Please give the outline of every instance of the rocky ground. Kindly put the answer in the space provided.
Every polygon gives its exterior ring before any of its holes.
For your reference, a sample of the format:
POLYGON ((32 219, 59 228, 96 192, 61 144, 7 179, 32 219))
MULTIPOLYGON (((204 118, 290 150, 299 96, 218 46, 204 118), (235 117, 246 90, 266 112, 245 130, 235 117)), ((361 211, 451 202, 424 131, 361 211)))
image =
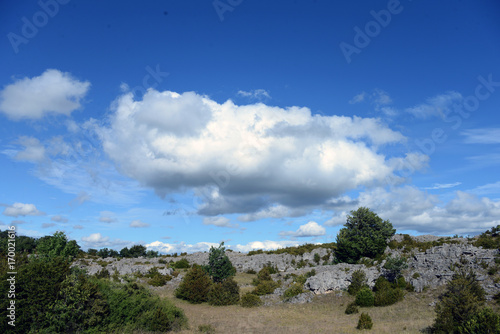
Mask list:
MULTIPOLYGON (((306 292, 295 297, 288 301, 294 303, 304 303, 310 301, 314 295, 339 292, 348 288, 353 271, 360 269, 365 271, 370 286, 374 285, 375 281, 384 271, 383 266, 386 260, 379 262, 368 260, 363 264, 340 264, 332 265, 334 258, 330 249, 319 248, 302 255, 278 254, 258 254, 250 256, 246 254, 237 252, 226 252, 238 272, 259 271, 262 267, 269 265, 277 267, 279 273, 273 275, 273 279, 282 281, 281 287, 277 289, 273 295, 262 297, 266 303, 281 302, 280 296, 293 283, 292 274, 301 275, 314 269, 315 275, 307 279, 303 287, 306 292), (315 254, 319 255, 320 261, 315 262, 315 254)), ((386 249, 386 255, 403 255, 407 257, 408 268, 403 272, 405 279, 413 285, 416 291, 420 292, 428 288, 434 289, 445 284, 451 279, 455 269, 460 266, 474 270, 480 283, 484 288, 489 299, 500 291, 500 257, 498 249, 484 249, 473 246, 469 240, 464 238, 452 239, 448 238, 443 244, 423 250, 417 249, 386 249)), ((160 273, 166 275, 172 275, 175 270, 169 267, 169 261, 178 261, 183 258, 187 259, 190 264, 208 264, 208 252, 175 257, 118 259, 114 258, 89 258, 76 261, 74 265, 86 269, 91 276, 106 268, 111 275, 115 274, 123 281, 129 276, 140 276, 146 274, 152 267, 157 267, 160 273)), ((430 236, 412 237, 419 242, 437 241, 440 237, 430 236)), ((183 276, 182 272, 166 284, 174 287, 179 284, 183 276)), ((392 240, 399 241, 404 240, 401 235, 395 235, 392 240)))

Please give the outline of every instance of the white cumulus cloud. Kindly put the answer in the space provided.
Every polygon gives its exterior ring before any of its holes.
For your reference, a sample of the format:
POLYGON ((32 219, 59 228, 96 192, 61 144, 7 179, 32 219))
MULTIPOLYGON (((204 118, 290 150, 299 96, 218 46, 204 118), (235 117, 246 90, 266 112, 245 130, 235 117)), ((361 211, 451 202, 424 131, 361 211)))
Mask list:
MULTIPOLYGON (((192 93, 159 92, 150 88, 141 101, 135 101, 130 93, 121 96, 114 104, 109 126, 101 127, 99 131, 105 152, 119 166, 124 174, 155 190, 161 196, 174 192, 193 189, 201 200, 197 213, 207 216, 234 213, 250 214, 265 210, 277 205, 298 208, 302 206, 321 205, 331 198, 363 185, 369 187, 384 183, 397 169, 378 149, 385 144, 403 143, 405 139, 401 133, 392 130, 377 119, 354 117, 312 115, 308 108, 294 107, 285 108, 273 107, 260 103, 251 105, 237 106, 230 101, 220 104, 207 97, 192 93)), ((244 221, 254 217, 243 217, 244 221)))
POLYGON ((24 119, 40 119, 48 113, 70 115, 73 110, 80 108, 80 101, 86 94, 90 86, 90 82, 84 82, 74 79, 69 73, 65 73, 55 69, 48 69, 41 75, 36 77, 17 80, 0 91, 0 112, 3 112, 9 119, 17 121, 24 119))
POLYGON ((313 221, 312 221, 300 226, 295 232, 291 231, 287 232, 281 232, 280 234, 281 236, 302 237, 313 237, 322 236, 326 234, 326 230, 324 227, 313 221))
POLYGON ((45 213, 38 210, 34 204, 16 203, 13 204, 13 205, 6 207, 3 213, 4 215, 12 217, 25 216, 38 216, 45 215, 45 213))

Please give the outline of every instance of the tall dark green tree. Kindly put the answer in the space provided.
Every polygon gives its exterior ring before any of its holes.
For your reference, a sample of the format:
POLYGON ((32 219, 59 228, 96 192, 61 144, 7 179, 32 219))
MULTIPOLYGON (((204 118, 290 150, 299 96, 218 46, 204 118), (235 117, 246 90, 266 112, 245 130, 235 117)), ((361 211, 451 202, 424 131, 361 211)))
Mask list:
POLYGON ((235 275, 236 271, 228 257, 225 253, 224 241, 223 243, 222 241, 218 248, 212 247, 210 248, 208 270, 209 274, 215 283, 222 282, 226 279, 235 275))
POLYGON ((336 257, 339 262, 356 263, 360 258, 365 257, 373 258, 382 255, 387 245, 387 240, 393 236, 396 231, 388 220, 383 220, 375 213, 368 208, 364 207, 360 207, 355 211, 351 211, 351 215, 347 215, 347 221, 343 228, 339 232, 337 236, 337 244, 336 257))

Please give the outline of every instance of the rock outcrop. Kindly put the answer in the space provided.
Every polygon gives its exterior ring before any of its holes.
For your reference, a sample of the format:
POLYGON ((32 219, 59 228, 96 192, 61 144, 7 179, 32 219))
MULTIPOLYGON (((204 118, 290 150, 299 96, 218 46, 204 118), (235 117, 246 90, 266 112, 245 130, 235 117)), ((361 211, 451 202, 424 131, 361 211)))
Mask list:
MULTIPOLYGON (((414 249, 407 251, 386 249, 386 255, 407 257, 408 268, 403 272, 406 281, 411 283, 417 292, 422 291, 427 288, 435 288, 445 284, 452 278, 454 271, 461 266, 467 269, 472 269, 489 297, 500 292, 499 276, 500 272, 500 266, 495 260, 499 258, 499 250, 478 248, 469 243, 467 239, 461 238, 421 251, 414 249)), ((281 280, 288 274, 300 275, 314 268, 316 275, 308 278, 303 287, 308 293, 292 300, 297 302, 310 300, 312 294, 321 294, 344 290, 349 286, 353 272, 359 269, 364 271, 367 277, 369 286, 373 286, 377 278, 384 273, 383 266, 385 262, 367 266, 360 264, 340 264, 332 265, 334 259, 330 249, 319 248, 303 255, 279 254, 258 254, 250 256, 242 253, 228 251, 227 254, 238 272, 245 272, 251 270, 257 272, 266 265, 276 266, 280 273, 273 276, 275 280, 281 280), (315 254, 319 254, 320 263, 315 263, 315 254)), ((189 262, 203 265, 208 263, 208 252, 191 254, 180 257, 154 258, 149 259, 143 258, 124 259, 118 260, 114 258, 80 260, 73 264, 85 268, 91 276, 106 268, 111 275, 115 273, 121 275, 146 274, 151 268, 156 267, 161 274, 172 275, 173 269, 169 268, 167 261, 178 261, 182 258, 186 258, 189 262)), ((440 237, 430 236, 414 237, 420 242, 437 241, 440 237)), ((278 295, 283 293, 292 281, 288 279, 283 282, 282 288, 277 290, 278 295)), ((168 283, 176 284, 181 280, 182 275, 168 283)), ((395 235, 393 240, 402 241, 401 235, 395 235)))

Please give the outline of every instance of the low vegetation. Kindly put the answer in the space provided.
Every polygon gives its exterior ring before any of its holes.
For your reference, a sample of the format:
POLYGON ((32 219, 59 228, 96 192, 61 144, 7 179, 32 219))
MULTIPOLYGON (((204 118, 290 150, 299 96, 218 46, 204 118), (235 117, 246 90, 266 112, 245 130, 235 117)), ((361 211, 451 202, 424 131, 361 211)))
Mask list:
MULTIPOLYGON (((36 248, 31 250, 36 256, 29 256, 20 253, 16 257, 16 298, 15 331, 19 333, 89 333, 118 332, 127 333, 140 330, 147 331, 167 331, 184 328, 188 322, 182 311, 167 300, 158 298, 142 287, 134 283, 128 284, 116 284, 108 280, 109 272, 103 269, 97 276, 89 276, 82 270, 70 267, 72 259, 79 254, 79 247, 76 242, 68 241, 64 233, 58 232, 51 236, 42 238, 36 242, 36 248)), ((0 268, 0 293, 6 297, 9 288, 8 271, 3 258, 0 268)), ((7 320, 9 301, 11 300, 3 297, 0 301, 0 317, 7 320)), ((12 328, 6 321, 0 321, 0 332, 5 333, 11 332, 12 328)))

